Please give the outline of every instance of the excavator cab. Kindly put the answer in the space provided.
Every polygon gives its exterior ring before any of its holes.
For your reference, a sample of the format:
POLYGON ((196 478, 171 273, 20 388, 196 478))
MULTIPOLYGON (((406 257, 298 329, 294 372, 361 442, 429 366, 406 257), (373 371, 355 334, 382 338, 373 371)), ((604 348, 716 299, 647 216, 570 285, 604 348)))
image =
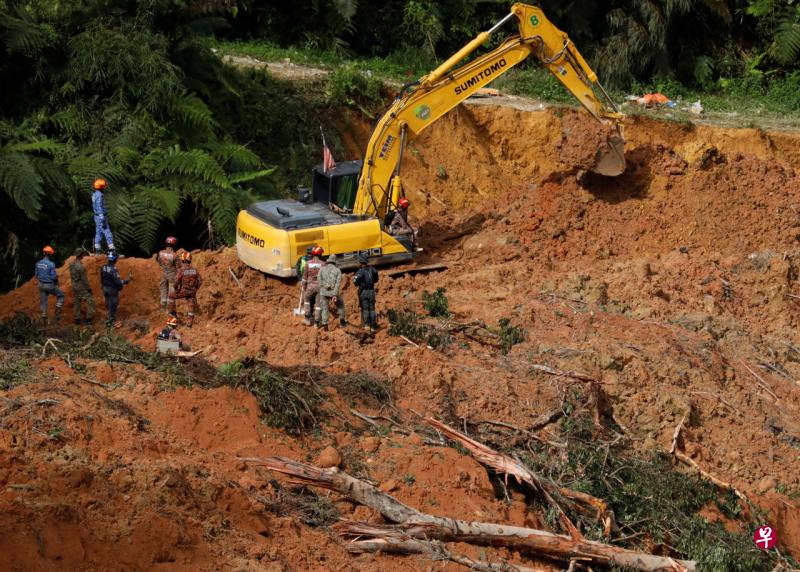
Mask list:
POLYGON ((361 171, 362 161, 346 161, 337 163, 335 167, 325 172, 322 164, 316 165, 312 171, 312 189, 301 189, 299 198, 303 202, 314 202, 324 204, 340 214, 352 214, 356 198, 358 186, 358 180, 361 171))

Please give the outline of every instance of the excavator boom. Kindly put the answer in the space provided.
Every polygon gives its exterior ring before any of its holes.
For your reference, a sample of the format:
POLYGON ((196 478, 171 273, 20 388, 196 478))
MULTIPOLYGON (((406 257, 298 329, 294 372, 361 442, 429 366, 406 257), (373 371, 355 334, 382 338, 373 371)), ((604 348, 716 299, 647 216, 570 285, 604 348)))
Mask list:
POLYGON ((596 120, 613 122, 617 127, 617 136, 610 138, 608 149, 599 150, 594 171, 611 176, 620 175, 625 170, 624 143, 619 128, 621 114, 600 84, 596 76, 567 35, 549 21, 540 8, 524 4, 514 4, 509 14, 488 31, 481 33, 436 69, 402 92, 379 121, 369 140, 353 213, 383 218, 402 194, 399 170, 405 143, 478 90, 533 55, 566 87, 596 120), (489 52, 454 69, 465 58, 483 44, 495 30, 512 18, 517 18, 519 32, 489 52))

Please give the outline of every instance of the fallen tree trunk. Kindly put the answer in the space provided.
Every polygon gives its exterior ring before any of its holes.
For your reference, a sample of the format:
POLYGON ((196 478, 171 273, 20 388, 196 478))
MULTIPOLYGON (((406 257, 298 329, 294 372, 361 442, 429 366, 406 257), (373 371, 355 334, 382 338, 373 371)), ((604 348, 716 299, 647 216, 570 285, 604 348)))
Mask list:
MULTIPOLYGON (((510 563, 505 561, 499 562, 479 562, 465 556, 454 553, 447 549, 441 542, 415 539, 399 530, 387 530, 383 535, 364 540, 352 540, 344 547, 350 552, 355 554, 376 552, 400 554, 416 554, 426 556, 433 560, 446 560, 483 572, 546 572, 541 568, 531 568, 510 563)), ((355 524, 366 524, 364 523, 351 523, 355 524)))
POLYGON ((653 572, 669 570, 690 572, 696 569, 695 561, 676 561, 671 558, 642 553, 598 542, 572 538, 540 530, 492 523, 472 522, 430 515, 408 506, 373 486, 336 469, 324 469, 282 457, 240 458, 239 460, 264 466, 271 470, 291 476, 294 483, 318 487, 338 492, 363 505, 378 511, 387 519, 401 525, 397 527, 376 527, 372 525, 352 524, 348 530, 343 522, 342 528, 346 533, 371 534, 368 530, 357 527, 367 526, 377 534, 392 530, 399 530, 413 538, 438 540, 507 547, 555 559, 568 561, 575 558, 611 565, 626 566, 641 572, 653 572))
POLYGON ((554 497, 564 497, 569 500, 569 508, 584 514, 588 513, 602 521, 606 537, 610 536, 612 529, 616 528, 613 512, 603 500, 584 493, 561 487, 549 480, 540 477, 523 464, 476 441, 443 423, 428 417, 426 422, 463 446, 481 463, 506 476, 512 475, 520 484, 524 483, 543 496, 557 511, 563 524, 572 537, 577 539, 581 536, 554 497))

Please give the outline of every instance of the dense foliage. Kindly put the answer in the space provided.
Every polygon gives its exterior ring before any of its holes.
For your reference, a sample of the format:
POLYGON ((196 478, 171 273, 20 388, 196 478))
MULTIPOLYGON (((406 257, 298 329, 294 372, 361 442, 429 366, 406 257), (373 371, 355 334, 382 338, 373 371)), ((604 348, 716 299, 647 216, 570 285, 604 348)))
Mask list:
MULTIPOLYGON (((53 243, 61 259, 79 244, 91 247, 93 228, 89 200, 91 180, 100 176, 110 181, 111 224, 123 253, 152 253, 166 234, 178 234, 189 247, 231 243, 237 209, 253 198, 286 193, 318 156, 320 115, 340 104, 363 109, 363 101, 382 101, 379 83, 354 68, 341 68, 310 98, 258 71, 240 72, 222 62, 204 38, 249 39, 280 47, 292 46, 334 57, 374 58, 413 79, 505 15, 511 0, 318 0, 290 3, 247 0, 74 0, 0 0, 0 74, 4 88, 0 95, 0 291, 31 275, 31 265, 44 243, 53 243)), ((608 84, 637 91, 667 86, 676 94, 686 86, 726 97, 741 96, 776 103, 775 108, 800 107, 800 4, 791 0, 541 0, 542 8, 557 25, 566 30, 608 84)), ((533 70, 521 69, 503 80, 550 89, 533 70)), ((555 97, 566 96, 558 86, 552 85, 555 97)))

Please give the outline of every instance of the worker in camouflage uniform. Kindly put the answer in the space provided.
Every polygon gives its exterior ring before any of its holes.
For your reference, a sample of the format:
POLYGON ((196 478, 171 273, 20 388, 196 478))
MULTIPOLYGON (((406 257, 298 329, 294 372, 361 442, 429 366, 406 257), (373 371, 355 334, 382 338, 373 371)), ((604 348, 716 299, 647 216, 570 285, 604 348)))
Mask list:
POLYGON ((82 307, 85 302, 86 308, 86 313, 85 324, 91 324, 96 310, 95 302, 86 271, 81 260, 88 254, 82 247, 75 250, 75 260, 70 263, 69 268, 73 291, 74 299, 73 303, 75 324, 79 326, 82 322, 82 307))
POLYGON ((344 301, 341 295, 342 277, 342 273, 336 264, 337 258, 336 254, 331 254, 327 260, 327 264, 321 268, 319 275, 319 292, 321 311, 320 319, 322 328, 328 330, 329 312, 329 307, 332 300, 336 305, 341 327, 347 326, 344 301))
POLYGON ((59 287, 55 264, 51 259, 55 254, 55 250, 49 244, 43 248, 43 258, 35 264, 35 276, 38 282, 38 287, 40 294, 40 312, 42 324, 47 326, 47 316, 49 296, 56 296, 56 303, 54 317, 54 324, 59 324, 65 296, 59 287))
POLYGON ((353 279, 354 283, 358 287, 359 301, 361 310, 362 324, 363 328, 374 333, 377 331, 377 316, 375 306, 376 299, 375 292, 375 287, 378 281, 378 272, 373 266, 369 265, 368 258, 361 253, 358 257, 359 267, 353 279))
POLYGON ((170 315, 177 318, 176 307, 176 303, 177 299, 186 299, 189 303, 189 309, 186 323, 187 327, 191 328, 198 308, 197 297, 197 292, 202 284, 202 279, 197 269, 192 266, 192 256, 190 252, 183 252, 181 255, 181 267, 178 271, 174 285, 174 291, 169 295, 168 306, 168 311, 170 315))
POLYGON ((313 323, 317 328, 320 324, 320 316, 321 310, 319 296, 320 289, 319 276, 321 269, 325 266, 325 262, 321 258, 324 252, 323 248, 319 246, 315 246, 312 250, 312 257, 306 264, 303 273, 302 280, 304 319, 304 324, 308 326, 312 325, 312 307, 313 309, 313 323))
POLYGON ((174 286, 177 275, 179 259, 174 247, 177 243, 177 238, 170 236, 165 240, 165 248, 158 252, 156 259, 162 272, 162 276, 159 284, 161 309, 167 309, 170 295, 174 290, 174 286))

